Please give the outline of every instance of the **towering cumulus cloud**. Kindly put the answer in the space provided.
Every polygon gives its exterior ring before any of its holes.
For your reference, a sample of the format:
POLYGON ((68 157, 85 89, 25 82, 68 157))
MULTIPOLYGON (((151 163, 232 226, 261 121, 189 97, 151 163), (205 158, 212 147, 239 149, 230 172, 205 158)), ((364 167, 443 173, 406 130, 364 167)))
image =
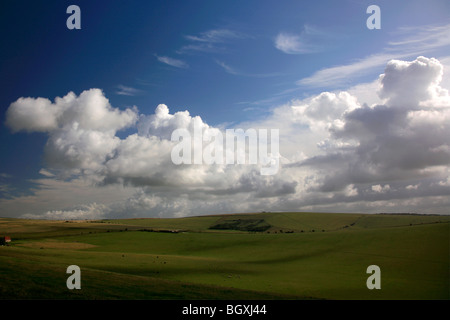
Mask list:
POLYGON ((75 173, 85 170, 99 170, 108 157, 112 157, 121 140, 116 135, 117 131, 135 124, 137 117, 137 110, 128 109, 123 112, 111 107, 108 100, 99 89, 92 89, 82 92, 78 97, 72 92, 61 98, 56 98, 54 102, 43 98, 21 98, 12 104, 7 111, 7 123, 13 131, 28 131, 47 132, 49 136, 46 146, 45 155, 50 168, 58 169, 71 170, 75 173))
MULTIPOLYGON (((366 96, 363 85, 358 87, 359 95, 346 92, 327 92, 275 108, 270 116, 236 126, 236 128, 280 129, 281 166, 277 174, 272 176, 261 176, 257 165, 174 165, 170 156, 174 143, 170 140, 173 130, 183 128, 192 133, 196 126, 209 133, 219 130, 186 111, 172 114, 164 103, 157 106, 154 114, 147 115, 139 114, 137 108, 121 110, 112 107, 100 89, 90 89, 77 96, 72 92, 53 101, 43 98, 20 98, 11 104, 7 112, 6 122, 13 132, 46 132, 48 136, 44 154, 46 162, 45 179, 41 179, 42 192, 54 192, 49 182, 64 178, 66 188, 71 180, 79 187, 81 178, 91 183, 87 188, 98 190, 112 186, 123 186, 132 192, 120 203, 98 199, 85 204, 81 198, 65 207, 40 209, 43 215, 64 217, 79 214, 86 218, 91 212, 95 217, 128 215, 161 216, 174 216, 210 213, 267 210, 319 210, 376 212, 383 211, 406 211, 438 213, 448 212, 450 187, 450 96, 447 89, 440 86, 443 75, 443 65, 435 58, 419 57, 412 61, 393 60, 388 63, 383 74, 366 88, 378 87, 379 103, 369 105, 360 98, 366 96), (116 133, 125 128, 133 128, 136 132, 121 139, 116 133)), ((20 203, 20 197, 8 200, 20 203)))
MULTIPOLYGON (((351 185, 359 191, 361 200, 384 200, 403 199, 418 200, 414 196, 434 195, 441 196, 449 191, 438 187, 443 178, 447 177, 450 160, 450 98, 447 90, 439 86, 444 69, 438 60, 420 57, 410 62, 393 60, 388 63, 384 74, 379 77, 379 96, 385 100, 383 104, 352 106, 348 103, 348 108, 335 119, 328 122, 328 137, 320 143, 324 152, 291 165, 312 168, 316 173, 314 177, 315 184, 310 188, 324 193, 332 193, 335 198, 338 192, 351 185), (380 193, 380 182, 390 182, 392 188, 386 188, 380 193), (407 187, 413 185, 417 188, 407 187)), ((308 111, 315 105, 311 102, 302 112, 308 117, 308 111)), ((350 201, 343 197, 341 201, 350 201)))
POLYGON ((347 167, 340 174, 336 174, 331 180, 341 176, 344 183, 365 182, 375 182, 379 180, 401 180, 415 178, 424 178, 430 175, 431 171, 438 170, 439 166, 447 166, 450 162, 449 144, 450 140, 450 117, 449 109, 450 103, 448 91, 438 86, 442 76, 442 65, 435 59, 420 57, 413 62, 395 61, 389 62, 384 73, 380 78, 380 96, 385 99, 385 104, 361 107, 345 113, 338 124, 331 127, 331 137, 336 141, 346 142, 350 146, 345 150, 341 148, 338 152, 347 159, 347 167))

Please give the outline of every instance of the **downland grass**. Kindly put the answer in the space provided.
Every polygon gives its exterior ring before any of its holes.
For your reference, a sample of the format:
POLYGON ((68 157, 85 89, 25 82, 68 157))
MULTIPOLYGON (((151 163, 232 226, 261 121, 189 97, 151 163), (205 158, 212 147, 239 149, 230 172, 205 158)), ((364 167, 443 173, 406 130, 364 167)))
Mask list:
POLYGON ((445 299, 449 300, 449 216, 316 213, 265 213, 219 215, 169 219, 135 219, 80 221, 59 221, 12 219, 0 219, 0 235, 10 235, 13 241, 10 246, 0 247, 0 299, 445 299), (82 290, 68 290, 66 286, 66 267, 74 264, 81 268, 82 290), (381 290, 370 290, 366 288, 367 267, 374 264, 381 268, 381 290))

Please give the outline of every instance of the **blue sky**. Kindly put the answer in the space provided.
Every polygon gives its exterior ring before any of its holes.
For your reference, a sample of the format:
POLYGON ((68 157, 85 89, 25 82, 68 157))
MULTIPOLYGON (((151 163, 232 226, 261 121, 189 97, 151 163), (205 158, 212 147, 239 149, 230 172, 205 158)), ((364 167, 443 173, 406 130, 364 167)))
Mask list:
MULTIPOLYGON (((136 105, 139 115, 152 115, 159 104, 167 105, 171 114, 188 109, 191 116, 200 116, 203 122, 216 127, 231 127, 246 123, 256 125, 273 122, 280 106, 314 97, 321 93, 353 89, 363 99, 374 94, 356 89, 360 85, 376 81, 390 59, 410 61, 421 56, 446 59, 450 43, 448 39, 450 3, 444 0, 385 1, 151 1, 14 1, 1 4, 0 22, 1 38, 0 63, 1 149, 0 168, 3 199, 14 200, 14 205, 4 205, 20 212, 21 196, 37 196, 37 192, 48 187, 41 179, 44 172, 48 172, 47 178, 69 182, 55 173, 62 168, 52 166, 44 152, 50 134, 31 130, 13 130, 5 124, 7 111, 12 103, 22 97, 55 99, 73 91, 77 95, 92 88, 100 88, 112 107, 123 111, 136 105), (81 8, 81 30, 66 29, 66 8, 73 3, 81 8), (376 3, 381 9, 381 30, 370 30, 366 27, 367 7, 376 3)), ((76 203, 58 204, 56 208, 42 207, 41 212, 59 212, 88 203, 78 198, 76 203)), ((121 140, 138 131, 135 126, 129 126, 115 133, 121 140)), ((156 187, 149 185, 141 190, 133 185, 132 194, 151 194, 156 187)), ((394 185, 381 179, 376 185, 394 185)), ((423 177, 417 174, 412 180, 419 181, 423 177)), ((436 181, 444 181, 446 177, 440 176, 436 181)), ((171 190, 175 198, 181 194, 171 190)), ((368 104, 376 101, 359 101, 368 104)), ((252 206, 241 210, 253 210, 252 206)))

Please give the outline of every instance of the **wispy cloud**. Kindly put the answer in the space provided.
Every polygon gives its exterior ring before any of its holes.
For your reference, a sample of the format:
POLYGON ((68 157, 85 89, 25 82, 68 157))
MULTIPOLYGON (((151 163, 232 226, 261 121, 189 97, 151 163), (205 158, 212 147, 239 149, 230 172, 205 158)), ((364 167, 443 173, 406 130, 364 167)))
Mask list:
POLYGON ((143 91, 135 88, 122 85, 118 85, 117 88, 119 89, 115 92, 119 95, 134 96, 141 93, 143 91))
POLYGON ((450 24, 447 25, 439 26, 405 27, 398 29, 395 34, 401 38, 396 41, 392 41, 388 42, 386 47, 378 53, 351 62, 347 64, 334 66, 320 70, 310 76, 297 81, 298 85, 314 87, 319 87, 331 85, 338 86, 348 83, 349 79, 355 80, 354 78, 366 75, 374 71, 375 68, 382 68, 389 60, 396 59, 402 59, 425 54, 432 50, 445 47, 450 45, 450 24))
POLYGON ((216 59, 216 63, 220 66, 228 73, 234 75, 239 75, 239 72, 225 63, 221 61, 217 60, 216 59))
POLYGON ((55 175, 47 170, 43 168, 41 168, 39 172, 40 174, 45 176, 48 177, 54 177, 55 175))
POLYGON ((224 62, 219 60, 215 60, 217 64, 223 68, 227 73, 238 76, 250 77, 259 78, 263 78, 279 76, 283 75, 283 73, 275 72, 277 73, 248 73, 242 72, 233 67, 230 66, 224 62))
POLYGON ((158 61, 159 61, 168 65, 179 68, 187 68, 189 67, 188 64, 181 60, 172 58, 165 56, 161 56, 155 55, 158 61))
POLYGON ((382 66, 391 59, 399 56, 384 53, 372 55, 345 65, 340 65, 320 70, 316 72, 311 76, 297 81, 297 84, 315 87, 324 86, 332 86, 346 83, 354 74, 362 75, 370 72, 373 68, 382 66))
POLYGON ((439 26, 403 27, 398 29, 396 33, 397 34, 405 38, 396 41, 392 41, 388 43, 390 47, 386 50, 395 50, 399 48, 402 50, 410 49, 413 50, 417 50, 417 48, 421 48, 422 50, 426 51, 449 45, 450 43, 450 24, 439 26))
POLYGON ((201 33, 197 35, 186 35, 185 39, 189 41, 190 43, 182 47, 177 53, 183 53, 196 51, 207 52, 212 52, 224 49, 221 44, 234 39, 242 39, 247 37, 247 36, 239 32, 227 29, 213 29, 201 33))
POLYGON ((201 33, 197 36, 188 35, 184 37, 187 39, 193 41, 202 42, 215 43, 222 42, 228 39, 242 38, 244 36, 243 35, 237 32, 226 29, 214 29, 201 33))
POLYGON ((283 33, 279 33, 281 34, 278 34, 275 40, 275 47, 285 53, 290 54, 294 54, 305 53, 309 50, 305 50, 304 46, 300 38, 300 36, 291 34, 283 33))
MULTIPOLYGON (((237 102, 236 105, 256 106, 272 106, 275 104, 280 104, 283 99, 284 98, 275 95, 269 98, 250 101, 245 101, 237 102)), ((243 111, 247 111, 255 109, 259 109, 261 108, 251 107, 247 107, 243 109, 243 111)))
POLYGON ((277 35, 274 42, 275 47, 283 52, 287 54, 300 54, 311 53, 323 50, 323 43, 329 38, 329 34, 325 33, 314 27, 307 25, 305 25, 302 32, 299 34, 295 34, 282 32, 277 35))

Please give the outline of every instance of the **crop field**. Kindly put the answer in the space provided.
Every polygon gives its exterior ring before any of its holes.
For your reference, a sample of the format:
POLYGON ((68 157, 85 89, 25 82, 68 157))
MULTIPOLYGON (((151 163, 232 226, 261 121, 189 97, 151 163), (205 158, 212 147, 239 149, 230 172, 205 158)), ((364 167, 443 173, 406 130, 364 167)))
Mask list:
POLYGON ((32 220, 0 218, 0 235, 8 235, 13 239, 9 246, 0 246, 0 299, 285 299, 449 299, 449 246, 450 216, 377 214, 299 213, 292 212, 221 215, 166 219, 136 219, 81 221, 32 220), (81 289, 69 290, 65 283, 70 275, 65 272, 69 265, 78 265, 81 271, 81 289), (366 271, 369 265, 379 265, 381 289, 368 290, 366 282, 370 275, 366 271))

